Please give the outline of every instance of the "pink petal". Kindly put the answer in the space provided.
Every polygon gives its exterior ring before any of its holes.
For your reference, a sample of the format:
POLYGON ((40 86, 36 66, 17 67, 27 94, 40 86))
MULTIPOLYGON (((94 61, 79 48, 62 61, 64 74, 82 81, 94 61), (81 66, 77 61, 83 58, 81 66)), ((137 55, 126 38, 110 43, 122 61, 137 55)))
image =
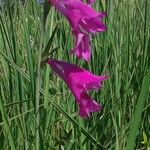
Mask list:
POLYGON ((85 19, 80 21, 81 26, 85 29, 83 30, 86 30, 86 32, 96 33, 97 32, 102 32, 106 31, 107 27, 106 26, 103 22, 100 21, 98 17, 94 17, 96 18, 89 19, 85 19))
POLYGON ((77 55, 79 58, 82 58, 86 60, 87 61, 89 61, 91 57, 91 45, 89 35, 85 34, 84 34, 80 32, 81 33, 75 33, 76 40, 76 44, 75 48, 69 53, 77 55))
POLYGON ((83 93, 81 96, 81 100, 79 104, 80 113, 79 111, 79 113, 81 117, 90 117, 91 113, 96 112, 97 112, 101 111, 102 107, 102 106, 95 101, 89 97, 90 96, 86 94, 88 93, 83 93))
POLYGON ((69 0, 65 2, 65 6, 70 9, 77 9, 81 11, 82 13, 82 17, 87 18, 91 18, 95 17, 99 15, 100 14, 93 9, 93 8, 88 5, 84 3, 79 0, 69 0))
POLYGON ((68 10, 66 14, 66 16, 69 22, 72 27, 73 31, 75 31, 79 29, 79 22, 82 17, 82 14, 80 10, 76 9, 70 9, 72 10, 68 10))

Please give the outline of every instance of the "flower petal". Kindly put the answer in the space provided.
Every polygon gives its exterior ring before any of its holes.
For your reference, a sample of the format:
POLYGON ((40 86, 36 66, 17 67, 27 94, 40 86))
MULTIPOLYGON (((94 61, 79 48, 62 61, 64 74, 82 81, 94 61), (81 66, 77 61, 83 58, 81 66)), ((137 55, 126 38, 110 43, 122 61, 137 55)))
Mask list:
POLYGON ((96 112, 97 112, 101 111, 102 107, 102 106, 95 101, 89 97, 90 96, 86 94, 88 93, 82 93, 81 98, 82 99, 79 104, 79 109, 80 109, 79 113, 81 117, 90 117, 91 113, 96 112))
POLYGON ((74 49, 70 51, 72 52, 69 53, 74 54, 78 56, 78 58, 82 58, 86 60, 87 61, 89 61, 91 57, 91 46, 90 39, 89 35, 79 32, 81 33, 78 33, 76 31, 75 36, 76 44, 74 49))

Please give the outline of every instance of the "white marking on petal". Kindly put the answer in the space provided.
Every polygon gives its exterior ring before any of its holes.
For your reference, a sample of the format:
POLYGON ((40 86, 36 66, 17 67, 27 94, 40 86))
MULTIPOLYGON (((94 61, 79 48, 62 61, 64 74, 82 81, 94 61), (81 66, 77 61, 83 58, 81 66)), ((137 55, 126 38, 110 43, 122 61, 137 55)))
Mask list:
POLYGON ((63 73, 64 73, 64 69, 62 68, 63 67, 58 64, 56 64, 57 68, 63 73))

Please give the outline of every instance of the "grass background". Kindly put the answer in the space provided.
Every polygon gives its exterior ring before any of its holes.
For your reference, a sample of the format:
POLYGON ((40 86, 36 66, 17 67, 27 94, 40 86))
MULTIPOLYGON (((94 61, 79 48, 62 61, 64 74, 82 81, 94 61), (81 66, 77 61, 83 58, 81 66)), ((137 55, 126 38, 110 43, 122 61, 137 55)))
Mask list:
POLYGON ((108 27, 108 31, 92 37, 92 47, 93 51, 92 59, 90 63, 80 60, 73 56, 69 56, 69 51, 74 45, 70 27, 65 18, 55 11, 55 9, 47 4, 43 7, 37 4, 36 0, 27 0, 24 4, 19 0, 12 1, 8 0, 5 5, 0 11, 0 149, 32 149, 51 150, 56 149, 75 150, 79 149, 83 150, 114 149, 119 150, 146 149, 150 149, 150 99, 149 95, 150 75, 150 13, 149 9, 150 5, 150 1, 146 0, 114 0, 97 0, 94 6, 97 11, 107 11, 108 15, 105 21, 108 27), (91 119, 83 119, 78 116, 78 107, 76 106, 74 98, 63 81, 54 75, 49 66, 44 63, 44 59, 48 56, 50 51, 53 51, 53 57, 74 63, 87 69, 98 75, 104 74, 109 75, 109 80, 105 82, 103 90, 91 93, 92 97, 103 104, 103 111, 92 115, 91 119), (42 66, 39 65, 42 60, 42 66))

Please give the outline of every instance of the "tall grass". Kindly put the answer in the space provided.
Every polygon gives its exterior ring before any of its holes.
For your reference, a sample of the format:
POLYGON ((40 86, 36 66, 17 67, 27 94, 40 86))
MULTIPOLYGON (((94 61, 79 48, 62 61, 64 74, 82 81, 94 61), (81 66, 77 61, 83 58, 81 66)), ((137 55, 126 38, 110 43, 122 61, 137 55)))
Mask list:
POLYGON ((69 55, 69 51, 74 45, 71 30, 65 18, 56 12, 53 7, 44 6, 44 8, 38 5, 35 0, 28 1, 24 4, 20 1, 10 1, 8 0, 6 4, 0 11, 0 92, 0 149, 47 149, 57 149, 74 150, 79 149, 83 150, 100 149, 115 149, 119 150, 146 149, 150 149, 150 96, 149 98, 150 85, 150 55, 149 51, 150 47, 150 2, 147 0, 140 1, 136 0, 97 1, 94 7, 99 11, 107 11, 108 15, 105 21, 108 27, 108 31, 92 37, 92 44, 93 54, 91 62, 87 63, 73 56, 69 55), (103 104, 103 111, 99 113, 95 113, 90 119, 83 119, 79 117, 77 108, 74 98, 63 81, 54 75, 47 64, 45 64, 45 60, 50 53, 56 58, 77 64, 89 70, 98 75, 105 74, 109 75, 109 80, 105 82, 103 89, 101 91, 93 92, 92 96, 99 102, 103 104))

